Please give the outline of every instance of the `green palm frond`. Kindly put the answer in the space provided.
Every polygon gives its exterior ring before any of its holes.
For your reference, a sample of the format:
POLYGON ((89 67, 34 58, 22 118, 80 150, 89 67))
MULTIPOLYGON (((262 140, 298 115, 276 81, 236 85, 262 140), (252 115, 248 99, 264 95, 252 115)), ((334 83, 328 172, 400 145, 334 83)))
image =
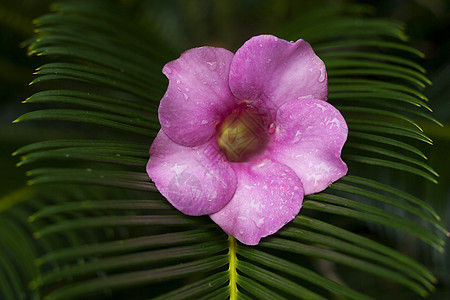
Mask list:
POLYGON ((29 168, 30 183, 35 192, 21 195, 21 203, 4 198, 1 203, 13 203, 0 209, 2 228, 18 228, 14 231, 0 230, 0 246, 7 251, 0 253, 0 294, 7 299, 22 298, 23 292, 47 299, 78 299, 89 295, 144 298, 157 296, 161 299, 221 299, 282 298, 325 299, 336 296, 351 299, 368 299, 374 296, 353 287, 338 276, 340 268, 348 268, 361 275, 393 282, 423 296, 433 290, 437 280, 423 265, 379 241, 346 230, 347 221, 362 225, 375 224, 414 236, 442 252, 443 248, 442 234, 449 234, 429 204, 380 180, 375 174, 392 170, 406 176, 416 176, 435 182, 438 175, 427 163, 420 144, 431 144, 431 139, 421 130, 421 120, 439 124, 432 116, 421 89, 430 82, 424 75, 424 70, 414 59, 422 53, 407 45, 403 25, 394 21, 368 17, 372 8, 359 5, 331 6, 304 14, 279 32, 280 37, 294 40, 300 37, 309 41, 328 67, 329 99, 344 114, 349 126, 349 138, 342 156, 349 166, 349 174, 323 192, 306 197, 300 215, 276 235, 265 239, 256 247, 245 246, 228 237, 206 217, 188 217, 173 209, 158 192, 145 173, 149 147, 158 130, 157 106, 168 84, 160 70, 164 64, 177 56, 156 33, 143 28, 114 6, 98 1, 74 2, 52 5, 54 12, 36 19, 37 35, 26 43, 30 54, 45 57, 50 61, 37 69, 37 77, 31 84, 42 84, 45 88, 24 101, 40 108, 20 116, 15 122, 46 121, 64 130, 70 121, 86 138, 42 141, 25 146, 13 153, 20 158, 19 166, 29 168), (315 264, 325 262, 332 266, 332 272, 326 272, 315 264))

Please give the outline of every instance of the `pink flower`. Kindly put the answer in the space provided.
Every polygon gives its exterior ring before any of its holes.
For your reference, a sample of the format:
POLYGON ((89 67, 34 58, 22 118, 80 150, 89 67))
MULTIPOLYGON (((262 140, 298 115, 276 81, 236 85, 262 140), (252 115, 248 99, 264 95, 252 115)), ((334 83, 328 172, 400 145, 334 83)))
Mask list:
POLYGON ((339 111, 326 102, 328 93, 326 70, 322 61, 317 57, 308 43, 300 39, 296 42, 289 42, 270 35, 262 35, 251 38, 234 54, 226 49, 210 47, 194 48, 183 53, 180 58, 166 64, 162 71, 169 78, 169 86, 159 106, 159 119, 162 127, 151 146, 147 172, 159 190, 175 208, 188 215, 208 215, 228 234, 249 245, 257 245, 261 238, 275 233, 299 214, 304 195, 320 192, 347 173, 347 166, 339 157, 348 132, 346 123, 339 111))

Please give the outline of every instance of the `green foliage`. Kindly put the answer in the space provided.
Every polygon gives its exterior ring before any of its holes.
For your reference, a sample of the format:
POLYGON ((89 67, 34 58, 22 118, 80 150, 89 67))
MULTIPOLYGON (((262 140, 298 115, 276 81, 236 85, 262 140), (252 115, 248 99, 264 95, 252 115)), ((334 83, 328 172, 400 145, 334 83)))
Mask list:
POLYGON ((38 68, 33 84, 41 84, 45 88, 24 101, 41 107, 21 116, 15 122, 47 121, 54 126, 78 128, 86 138, 70 137, 65 139, 42 141, 25 146, 13 153, 21 159, 18 165, 28 167, 31 187, 1 199, 0 262, 0 295, 6 299, 32 298, 69 299, 91 296, 96 297, 182 299, 290 298, 317 299, 344 297, 351 299, 368 299, 374 296, 355 289, 339 275, 341 269, 348 268, 372 280, 387 280, 406 287, 417 294, 424 296, 434 289, 436 278, 421 264, 388 246, 386 242, 366 237, 347 229, 349 222, 377 224, 417 237, 439 251, 443 251, 442 234, 447 234, 431 206, 416 197, 376 179, 375 173, 393 169, 400 174, 410 174, 435 182, 438 175, 425 161, 425 156, 416 144, 432 142, 416 121, 418 117, 440 124, 431 117, 422 89, 429 82, 414 57, 423 55, 406 44, 403 25, 393 21, 370 17, 371 8, 360 5, 330 5, 301 14, 276 34, 291 41, 302 37, 310 43, 327 65, 329 85, 329 100, 341 110, 349 124, 349 137, 343 157, 349 166, 350 174, 321 193, 306 197, 300 215, 276 235, 265 239, 256 247, 245 246, 228 237, 206 217, 187 217, 172 208, 158 192, 145 173, 149 147, 158 130, 157 106, 168 84, 161 73, 162 65, 179 55, 166 44, 163 37, 133 21, 123 8, 97 1, 73 2, 53 4, 53 12, 36 19, 37 35, 26 43, 31 55, 46 56, 49 62, 38 68), (316 266, 327 262, 332 269, 325 270, 316 266))

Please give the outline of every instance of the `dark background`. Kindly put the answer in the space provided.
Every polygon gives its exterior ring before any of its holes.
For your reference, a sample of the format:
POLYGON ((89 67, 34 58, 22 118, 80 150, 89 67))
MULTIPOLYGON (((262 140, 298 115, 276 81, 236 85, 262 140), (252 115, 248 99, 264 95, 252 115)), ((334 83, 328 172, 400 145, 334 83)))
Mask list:
MULTIPOLYGON (((416 185, 408 179, 399 183, 404 185, 407 190, 431 203, 441 217, 445 228, 450 229, 450 161, 449 157, 450 141, 450 71, 450 16, 449 11, 450 1, 438 0, 385 0, 383 1, 359 1, 375 6, 377 16, 396 19, 405 23, 407 33, 413 46, 425 53, 426 57, 421 63, 426 68, 428 78, 434 83, 425 90, 436 119, 445 125, 443 129, 431 123, 421 122, 425 131, 434 141, 434 146, 424 149, 429 159, 429 163, 440 175, 439 184, 416 185)), ((135 14, 143 24, 147 23, 155 27, 172 47, 179 52, 195 46, 212 45, 224 47, 234 51, 250 36, 263 33, 275 33, 282 24, 295 17, 292 12, 305 6, 324 5, 327 1, 260 1, 254 0, 224 1, 155 1, 121 0, 124 8, 135 14)), ((34 124, 14 125, 10 123, 32 107, 19 103, 35 92, 35 87, 27 85, 33 78, 34 69, 43 63, 43 59, 38 57, 27 57, 25 49, 20 47, 21 43, 33 35, 33 19, 47 12, 52 1, 44 0, 20 0, 14 1, 0 0, 0 169, 0 198, 25 185, 26 179, 23 169, 14 167, 18 159, 11 157, 11 153, 19 147, 34 141, 52 138, 62 134, 57 129, 47 128, 43 129, 34 124)), ((450 299, 450 256, 446 253, 442 255, 422 244, 414 242, 415 248, 402 247, 402 243, 408 243, 400 239, 396 241, 398 247, 427 265, 439 279, 436 292, 429 299, 450 299)), ((410 299, 411 294, 401 294, 405 291, 393 289, 389 297, 379 296, 388 299, 410 299)), ((354 278, 353 286, 376 290, 377 287, 361 278, 354 278)))

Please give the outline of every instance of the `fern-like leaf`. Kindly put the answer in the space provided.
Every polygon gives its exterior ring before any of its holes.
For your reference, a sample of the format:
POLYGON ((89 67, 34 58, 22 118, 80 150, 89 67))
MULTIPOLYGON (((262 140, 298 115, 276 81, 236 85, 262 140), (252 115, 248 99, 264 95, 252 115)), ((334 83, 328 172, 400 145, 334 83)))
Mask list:
MULTIPOLYGON (((14 205, 0 213, 17 215, 14 221, 26 226, 13 232, 0 231, 0 244, 13 259, 0 256, 0 295, 13 300, 22 290, 51 299, 68 299, 94 295, 170 299, 219 299, 282 298, 327 299, 333 295, 356 299, 372 298, 342 282, 339 276, 314 267, 314 262, 326 262, 335 267, 350 268, 361 274, 395 282, 422 296, 433 290, 437 279, 420 263, 381 243, 345 229, 346 221, 379 224, 416 237, 443 252, 442 233, 447 234, 434 210, 420 199, 377 180, 374 172, 394 169, 402 174, 410 173, 436 183, 437 173, 427 164, 417 142, 432 143, 416 119, 425 118, 439 124, 431 116, 421 89, 430 82, 424 75, 424 69, 412 58, 423 54, 406 44, 403 25, 394 21, 370 17, 371 8, 363 5, 334 5, 304 14, 280 31, 278 35, 289 40, 301 37, 309 41, 327 66, 329 81, 329 100, 341 110, 349 124, 349 138, 343 156, 349 166, 349 174, 323 192, 306 197, 300 215, 276 235, 265 239, 256 247, 248 247, 227 236, 208 219, 184 216, 166 203, 144 172, 149 147, 158 130, 157 107, 166 87, 166 81, 160 71, 163 64, 177 56, 156 33, 147 31, 116 7, 100 1, 63 2, 52 6, 54 12, 36 19, 37 35, 27 43, 30 55, 45 56, 53 60, 37 69, 34 84, 53 86, 29 97, 25 102, 40 105, 41 109, 26 113, 15 121, 50 121, 54 124, 78 123, 86 138, 43 141, 25 146, 14 153, 21 158, 19 165, 29 168, 30 182, 40 193, 22 196, 22 204, 14 205), (25 288, 29 280, 31 291, 25 288)), ((13 228, 12 222, 2 220, 2 228, 13 228)))

